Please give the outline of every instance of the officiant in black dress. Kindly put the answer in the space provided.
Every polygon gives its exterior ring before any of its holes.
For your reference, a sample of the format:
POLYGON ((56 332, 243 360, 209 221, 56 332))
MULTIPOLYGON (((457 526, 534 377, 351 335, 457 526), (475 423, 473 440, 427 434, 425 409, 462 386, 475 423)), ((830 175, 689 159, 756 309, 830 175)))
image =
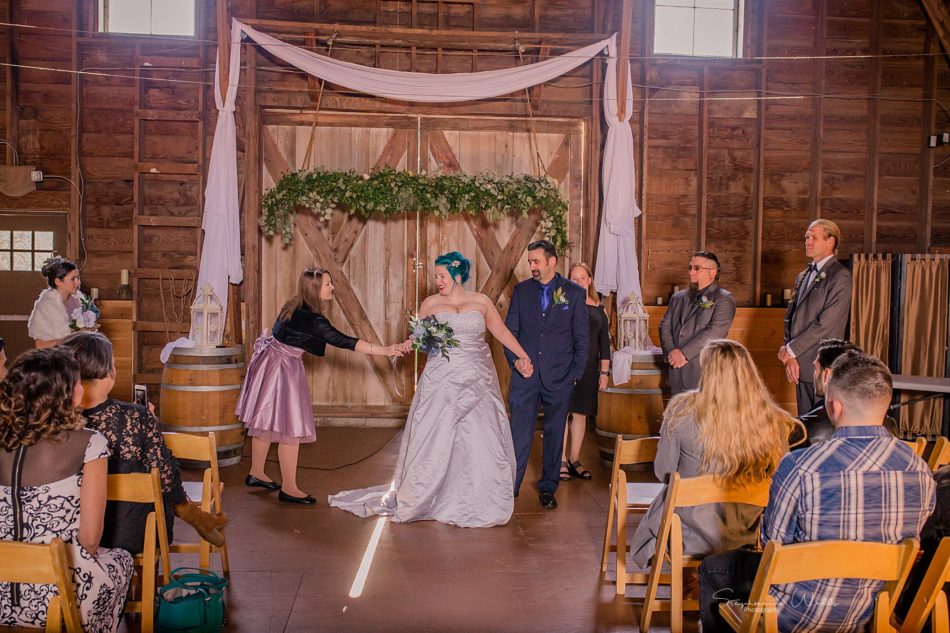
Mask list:
POLYGON ((607 388, 611 355, 608 319, 593 282, 593 273, 585 263, 576 263, 569 270, 569 279, 586 290, 586 307, 588 315, 590 333, 588 359, 584 375, 575 385, 569 409, 569 417, 565 433, 565 439, 559 478, 564 481, 574 478, 589 480, 592 476, 590 471, 583 467, 580 461, 580 453, 586 429, 588 417, 597 416, 598 396, 599 392, 607 388))

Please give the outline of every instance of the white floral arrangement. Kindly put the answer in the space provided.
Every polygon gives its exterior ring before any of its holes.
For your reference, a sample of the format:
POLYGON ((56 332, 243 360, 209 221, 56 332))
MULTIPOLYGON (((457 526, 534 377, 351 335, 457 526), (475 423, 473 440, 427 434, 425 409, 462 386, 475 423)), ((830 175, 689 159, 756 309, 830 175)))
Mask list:
POLYGON ((80 290, 76 296, 78 305, 74 304, 69 313, 70 322, 70 326, 74 331, 89 330, 94 330, 98 329, 98 321, 100 314, 100 310, 96 305, 94 299, 85 295, 80 290))

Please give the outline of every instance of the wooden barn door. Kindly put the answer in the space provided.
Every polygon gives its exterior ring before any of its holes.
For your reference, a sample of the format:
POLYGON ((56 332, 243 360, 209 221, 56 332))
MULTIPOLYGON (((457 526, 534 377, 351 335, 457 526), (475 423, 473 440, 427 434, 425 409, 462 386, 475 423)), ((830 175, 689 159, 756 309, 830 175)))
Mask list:
MULTIPOLYGON (((364 221, 338 211, 327 225, 316 222, 310 214, 299 213, 294 242, 285 246, 279 238, 264 240, 261 252, 261 322, 269 327, 285 299, 294 293, 299 271, 314 264, 330 269, 337 290, 327 316, 341 330, 370 341, 388 343, 405 339, 407 314, 426 296, 434 292, 432 260, 441 253, 457 249, 473 261, 472 278, 466 287, 488 294, 505 315, 514 284, 530 275, 524 251, 529 242, 538 237, 539 214, 536 210, 526 217, 510 217, 491 224, 482 217, 465 215, 444 219, 407 214, 394 219, 364 221)), ((561 258, 562 268, 580 252, 585 186, 583 179, 585 138, 583 120, 538 120, 532 135, 528 119, 444 117, 323 113, 314 127, 312 114, 266 113, 261 134, 264 192, 286 172, 312 166, 366 172, 385 166, 409 170, 426 169, 428 173, 478 172, 539 174, 539 160, 570 202, 569 238, 576 245, 561 258)), ((346 418, 400 419, 406 415, 413 390, 411 359, 391 362, 332 349, 321 360, 306 356, 315 415, 323 422, 346 418)), ((493 354, 503 388, 507 387, 508 370, 498 343, 493 343, 493 354)))
MULTIPOLYGON (((335 299, 328 307, 327 316, 339 330, 371 342, 389 344, 406 338, 407 297, 413 295, 410 255, 415 246, 415 217, 408 214, 397 218, 364 220, 338 211, 327 224, 317 222, 310 213, 298 213, 295 237, 291 245, 284 245, 279 237, 263 241, 261 252, 261 324, 269 328, 284 301, 294 293, 300 271, 314 264, 329 269, 336 288, 335 299)), ((386 166, 402 169, 416 169, 417 125, 416 118, 322 113, 315 128, 312 114, 265 113, 261 138, 262 147, 263 191, 269 190, 284 173, 308 167, 365 172, 386 166)), ((394 364, 380 355, 370 357, 328 347, 325 358, 304 355, 317 422, 325 423, 344 418, 404 419, 411 399, 411 363, 401 359, 394 364)))
MULTIPOLYGON (((533 133, 528 119, 431 117, 422 119, 420 138, 426 150, 426 168, 429 173, 454 173, 539 174, 539 164, 556 181, 561 192, 569 201, 569 236, 572 246, 568 253, 562 253, 559 261, 562 274, 566 274, 567 265, 578 260, 582 242, 581 235, 585 195, 584 171, 586 146, 583 120, 535 120, 533 133)), ((540 214, 535 211, 526 217, 512 216, 491 224, 479 215, 462 215, 445 219, 430 217, 424 218, 420 250, 425 278, 420 283, 423 297, 435 292, 432 261, 441 253, 458 250, 473 262, 472 275, 466 287, 486 294, 494 301, 502 316, 506 315, 514 284, 531 276, 526 259, 526 247, 532 241, 542 237, 538 230, 540 214)), ((507 394, 509 371, 501 345, 492 338, 492 353, 503 391, 507 394)))

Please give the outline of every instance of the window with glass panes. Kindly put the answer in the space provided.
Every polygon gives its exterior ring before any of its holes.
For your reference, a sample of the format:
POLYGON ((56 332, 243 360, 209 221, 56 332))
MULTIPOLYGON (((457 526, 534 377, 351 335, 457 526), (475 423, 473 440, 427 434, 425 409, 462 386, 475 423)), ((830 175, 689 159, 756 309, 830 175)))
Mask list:
POLYGON ((742 50, 744 0, 655 0, 654 11, 654 53, 693 56, 720 57, 740 57, 742 50))
POLYGON ((25 272, 40 271, 46 259, 52 256, 54 249, 54 233, 50 231, 8 230, 0 230, 0 271, 25 272))
POLYGON ((195 36, 195 0, 99 0, 99 31, 116 33, 154 35, 172 35, 195 36))

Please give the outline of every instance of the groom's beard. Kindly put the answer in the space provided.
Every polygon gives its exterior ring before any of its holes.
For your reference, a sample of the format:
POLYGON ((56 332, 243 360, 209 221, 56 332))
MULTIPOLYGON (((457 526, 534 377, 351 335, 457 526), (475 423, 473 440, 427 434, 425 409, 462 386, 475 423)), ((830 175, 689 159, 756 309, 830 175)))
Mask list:
POLYGON ((694 282, 689 282, 688 286, 691 291, 698 291, 699 287, 698 288, 698 283, 694 282))

